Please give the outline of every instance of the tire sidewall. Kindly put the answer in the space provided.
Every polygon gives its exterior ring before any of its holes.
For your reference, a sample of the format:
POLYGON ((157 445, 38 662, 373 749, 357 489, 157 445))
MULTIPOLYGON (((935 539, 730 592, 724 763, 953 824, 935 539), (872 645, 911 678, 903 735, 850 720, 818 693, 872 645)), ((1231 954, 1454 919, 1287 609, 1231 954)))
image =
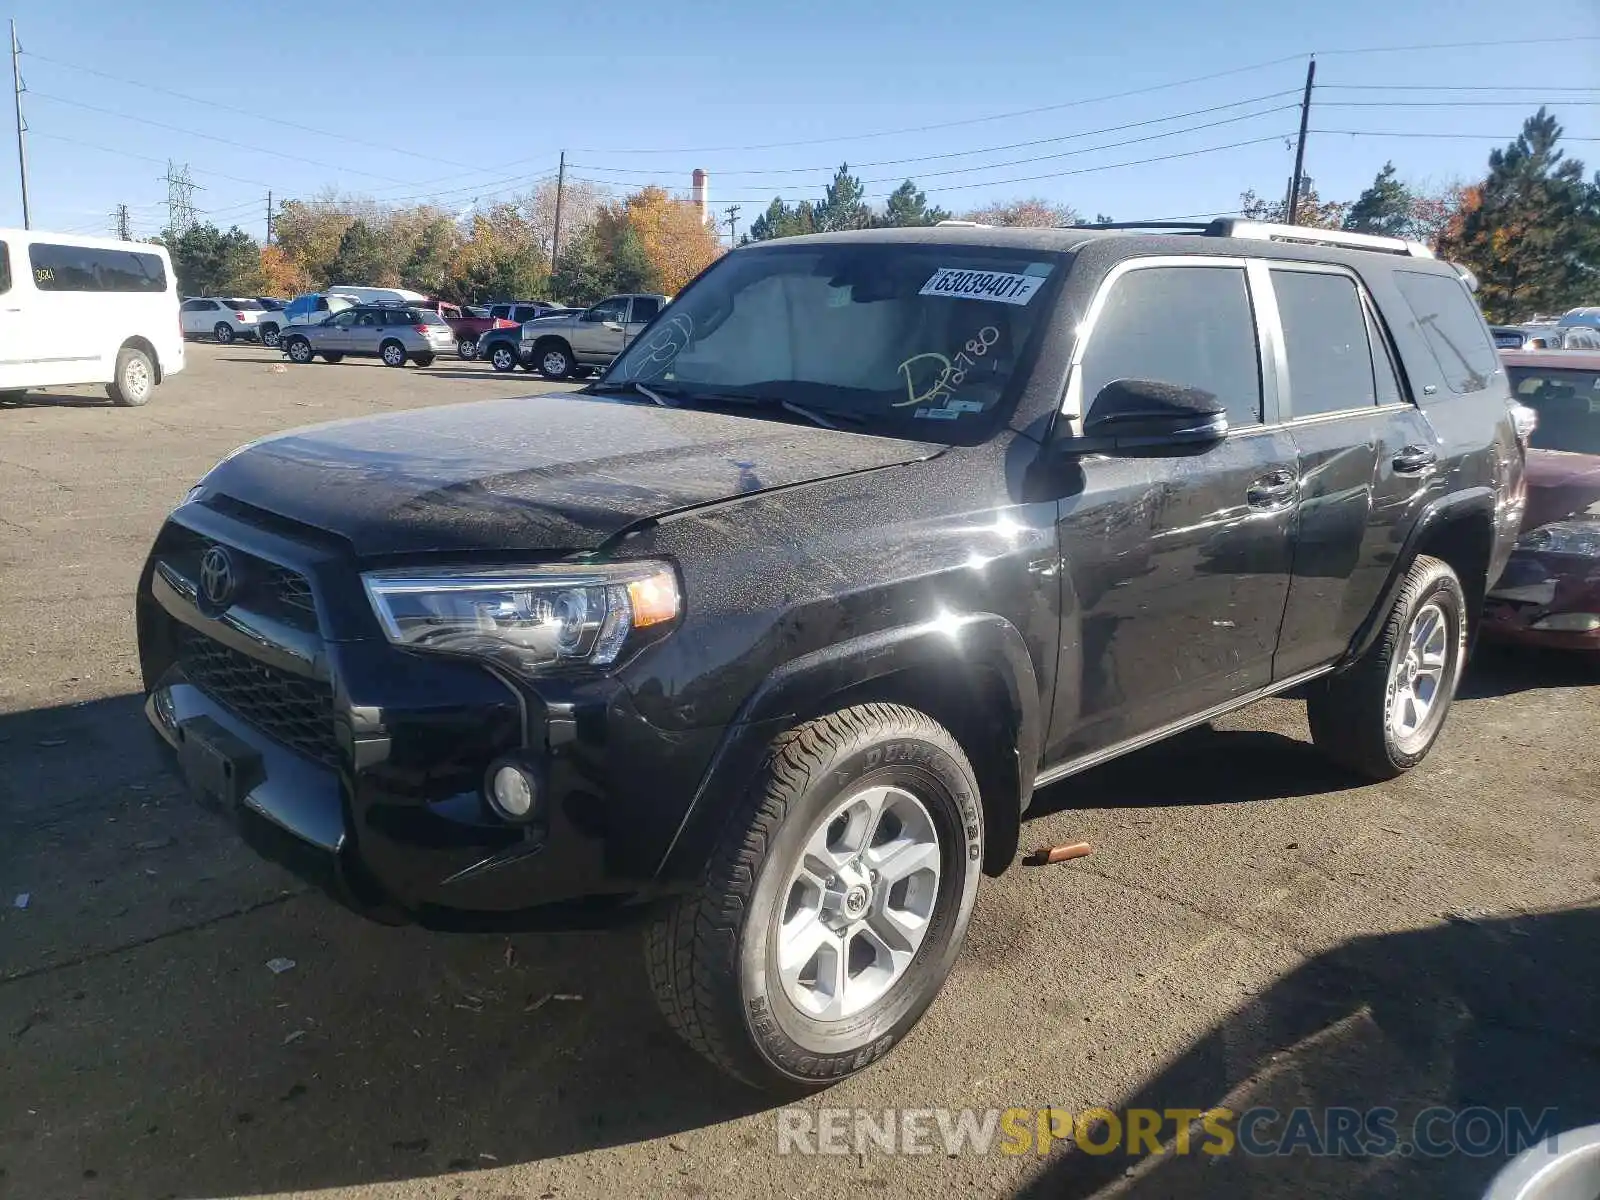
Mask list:
POLYGON ((232 327, 225 322, 218 322, 214 329, 214 337, 219 344, 226 345, 231 344, 234 338, 232 327))
POLYGON ((457 349, 458 357, 465 361, 471 361, 477 356, 477 339, 461 338, 457 342, 457 349))
POLYGON ((380 358, 388 367, 403 367, 406 362, 406 355, 404 347, 396 342, 389 342, 380 347, 380 358))
POLYGON ((968 769, 944 747, 923 737, 891 736, 855 750, 829 764, 792 803, 763 860, 740 936, 737 969, 744 1024, 752 1044, 774 1072, 812 1086, 852 1075, 887 1053, 915 1024, 940 990, 960 950, 975 901, 982 860, 982 819, 977 786, 968 769), (851 1018, 823 1024, 803 1015, 786 996, 772 959, 771 929, 784 903, 786 884, 814 827, 842 796, 883 783, 905 786, 923 800, 939 834, 941 863, 939 893, 927 932, 910 967, 888 996, 851 1018))
POLYGON ((571 353, 560 345, 548 345, 543 348, 535 351, 535 358, 540 374, 551 380, 563 380, 573 372, 573 361, 571 353), (560 370, 548 369, 545 360, 551 354, 559 355, 563 365, 560 370))
POLYGON ((1468 636, 1465 597, 1454 573, 1446 569, 1424 582, 1421 587, 1410 593, 1405 603, 1397 611, 1397 628, 1384 662, 1384 685, 1382 714, 1384 746, 1395 767, 1409 770, 1425 758, 1442 732, 1465 666, 1468 636), (1408 634, 1416 615, 1430 603, 1438 605, 1452 625, 1453 643, 1441 692, 1429 717, 1432 727, 1425 742, 1409 752, 1401 749, 1389 724, 1390 672, 1395 655, 1404 653, 1408 634))
POLYGON ((286 349, 291 361, 302 364, 310 363, 315 355, 309 342, 302 338, 291 338, 286 349))
POLYGON ((491 366, 495 371, 504 373, 515 370, 517 363, 516 355, 503 345, 497 345, 492 347, 489 355, 491 366), (507 365, 501 366, 503 360, 507 365))
POLYGON ((269 326, 261 332, 261 339, 264 346, 268 348, 276 348, 279 344, 281 340, 281 332, 279 328, 275 326, 269 326))

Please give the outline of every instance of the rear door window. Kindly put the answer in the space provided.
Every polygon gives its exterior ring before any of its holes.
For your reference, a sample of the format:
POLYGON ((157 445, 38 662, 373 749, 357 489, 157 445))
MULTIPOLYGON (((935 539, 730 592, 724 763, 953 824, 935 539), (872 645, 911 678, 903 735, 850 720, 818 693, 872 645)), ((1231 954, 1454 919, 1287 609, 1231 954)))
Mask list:
POLYGON ((632 308, 630 318, 630 323, 643 323, 651 320, 658 314, 660 305, 658 300, 653 297, 634 297, 632 303, 632 308))
POLYGON ((1276 269, 1270 272, 1278 306, 1288 361, 1291 414, 1296 419, 1372 407, 1376 402, 1374 371, 1364 311, 1355 282, 1344 274, 1276 269))
POLYGON ((510 318, 520 324, 538 318, 540 309, 532 306, 517 306, 510 318))
POLYGON ((1102 387, 1116 380, 1135 379, 1161 382, 1205 391, 1224 401, 1230 426, 1239 427, 1261 423, 1262 394, 1256 332, 1244 271, 1241 267, 1176 266, 1133 269, 1114 284, 1093 328, 1082 364, 1082 402, 1089 412, 1102 387))
POLYGON ((1498 357, 1490 334, 1464 284, 1454 277, 1413 271, 1396 271, 1394 277, 1398 288, 1414 316, 1447 384, 1454 393, 1465 393, 1484 390, 1499 367, 1498 357))

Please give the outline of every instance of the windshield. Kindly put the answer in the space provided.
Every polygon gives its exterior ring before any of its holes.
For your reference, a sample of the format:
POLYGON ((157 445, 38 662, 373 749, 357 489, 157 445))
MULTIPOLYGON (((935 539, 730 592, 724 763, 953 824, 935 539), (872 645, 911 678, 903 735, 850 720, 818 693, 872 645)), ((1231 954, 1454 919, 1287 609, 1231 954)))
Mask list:
POLYGON ((1538 412, 1538 422, 1530 442, 1532 448, 1600 455, 1600 371, 1520 367, 1512 366, 1507 369, 1517 400, 1538 412))
POLYGON ((676 403, 723 400, 777 406, 786 401, 840 419, 847 429, 861 426, 902 436, 957 442, 981 440, 992 426, 991 415, 1010 406, 1041 330, 1056 280, 1065 271, 1060 254, 946 244, 883 243, 776 247, 732 253, 685 292, 618 358, 599 386, 641 383, 676 403))

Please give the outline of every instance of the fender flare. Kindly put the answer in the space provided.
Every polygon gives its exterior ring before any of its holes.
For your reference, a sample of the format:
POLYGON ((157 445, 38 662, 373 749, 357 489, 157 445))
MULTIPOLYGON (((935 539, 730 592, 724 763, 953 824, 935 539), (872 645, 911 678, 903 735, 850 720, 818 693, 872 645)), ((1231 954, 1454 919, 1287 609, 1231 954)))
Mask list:
POLYGON ((656 870, 657 878, 692 879, 700 873, 726 817, 721 798, 736 793, 755 772, 773 737, 800 722, 828 711, 828 699, 856 687, 912 669, 974 669, 994 678, 1003 687, 1015 719, 1018 813, 1003 815, 1015 822, 1031 801, 1043 734, 1043 709, 1033 662, 1020 632, 1006 619, 993 613, 978 613, 864 634, 803 654, 778 666, 753 690, 727 728, 656 870))
POLYGON ((1495 492, 1487 486, 1479 486, 1452 493, 1429 502, 1414 521, 1392 565, 1379 599, 1363 622, 1338 666, 1341 670, 1351 665, 1369 650, 1381 631, 1385 620, 1403 586, 1411 565, 1419 552, 1419 548, 1432 532, 1446 521, 1465 516, 1484 515, 1489 522, 1492 542, 1495 528, 1495 492))

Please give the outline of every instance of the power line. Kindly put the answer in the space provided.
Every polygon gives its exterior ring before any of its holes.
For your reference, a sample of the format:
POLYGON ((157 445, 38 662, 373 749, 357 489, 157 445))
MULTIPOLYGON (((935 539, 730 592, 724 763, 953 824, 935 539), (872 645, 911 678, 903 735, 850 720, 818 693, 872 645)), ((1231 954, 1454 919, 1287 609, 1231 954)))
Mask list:
MULTIPOLYGON (((1297 87, 1208 107, 1092 130, 1085 130, 1044 138, 986 147, 885 160, 874 160, 853 164, 858 168, 892 166, 944 160, 1015 149, 1019 149, 1146 127, 1300 94, 1297 87)), ((746 170, 715 168, 713 173, 720 176, 732 175, 736 176, 833 172, 838 164, 829 164, 824 166, 797 168, 770 168, 746 170)), ((599 167, 587 164, 571 164, 581 169, 606 173, 628 173, 640 169, 599 167)), ((1277 107, 1246 116, 1281 111, 1277 107)))
POLYGON ((329 130, 320 129, 275 117, 250 109, 191 95, 168 88, 111 74, 103 71, 28 52, 27 57, 45 63, 142 89, 297 130, 370 148, 405 155, 423 160, 473 170, 471 165, 420 153, 398 146, 374 142, 329 130))
POLYGON ((1063 110, 1137 96, 1264 69, 1302 59, 1306 55, 1290 55, 1259 63, 1126 91, 1026 109, 919 126, 847 135, 745 146, 615 149, 578 148, 580 153, 644 154, 663 153, 698 154, 743 152, 798 147, 940 130, 1063 110))
MULTIPOLYGON (((1315 129, 1308 132, 1330 135, 1407 138, 1429 138, 1513 142, 1521 135, 1517 133, 1506 135, 1477 134, 1449 132, 1387 131, 1359 130, 1315 129)), ((1561 141, 1566 142, 1600 142, 1600 137, 1563 135, 1561 141)))
POLYGON ((1322 84, 1323 90, 1393 91, 1501 92, 1522 91, 1544 92, 1559 91, 1600 91, 1600 87, 1576 85, 1425 85, 1403 84, 1322 84))
MULTIPOLYGON (((1298 104, 1288 104, 1256 112, 1168 131, 1071 150, 1004 161, 928 172, 917 172, 917 181, 954 175, 964 175, 986 170, 1000 169, 1092 153, 1181 135, 1298 108, 1298 104)), ((860 181, 866 186, 901 182, 899 176, 891 176, 860 181)))
MULTIPOLYGON (((1507 107, 1525 108, 1532 102, 1524 100, 1406 100, 1388 101, 1380 100, 1358 101, 1320 101, 1318 107, 1333 108, 1349 108, 1368 107, 1391 108, 1416 107, 1443 108, 1507 107)), ((1549 103, 1570 107, 1600 107, 1600 100, 1560 99, 1549 103)))
POLYGON ((1498 48, 1512 46, 1559 44, 1600 41, 1600 35, 1515 39, 1500 39, 1443 43, 1434 43, 1397 46, 1365 47, 1314 51, 1317 56, 1351 55, 1372 54, 1468 48, 1498 48))
MULTIPOLYGON (((1176 160, 1293 138, 1294 132, 1290 131, 1226 144, 1138 159, 1017 178, 944 185, 939 191, 944 192, 977 188, 996 188, 1055 179, 1159 162, 1176 160)), ((785 201, 785 196, 755 198, 741 197, 731 202, 766 205, 773 199, 785 201)), ((590 179, 582 179, 578 180, 608 188, 619 187, 616 183, 590 179)), ((790 198, 813 200, 814 196, 790 198)), ((864 199, 882 198, 868 195, 864 199)))
POLYGON ((69 99, 34 91, 31 95, 53 102, 198 138, 237 148, 270 155, 338 172, 344 172, 406 185, 393 177, 336 165, 281 151, 141 117, 131 115, 69 99))
MULTIPOLYGON (((167 160, 88 142, 64 135, 30 130, 33 136, 66 143, 102 152, 131 158, 164 166, 167 160)), ((252 186, 266 187, 271 186, 263 181, 245 178, 201 168, 192 168, 193 172, 252 186)))

